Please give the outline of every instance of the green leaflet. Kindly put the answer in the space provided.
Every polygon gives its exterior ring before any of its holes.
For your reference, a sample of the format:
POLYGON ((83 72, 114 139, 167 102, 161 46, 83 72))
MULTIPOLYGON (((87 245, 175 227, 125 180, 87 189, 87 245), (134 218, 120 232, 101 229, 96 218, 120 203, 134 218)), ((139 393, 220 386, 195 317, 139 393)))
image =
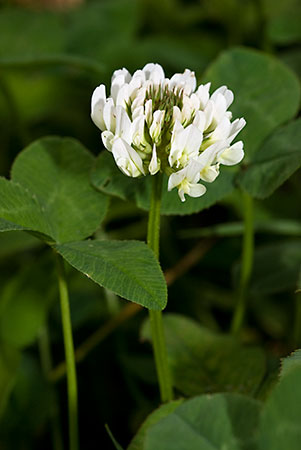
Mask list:
POLYGON ((148 429, 146 433, 145 443, 143 449, 146 450, 165 450, 169 449, 178 450, 218 450, 222 449, 235 450, 255 450, 255 433, 257 428, 260 405, 260 403, 246 397, 236 394, 215 394, 213 395, 204 395, 188 400, 179 406, 170 414, 148 429))
MULTIPOLYGON (((167 343, 168 355, 171 367, 174 385, 179 391, 188 396, 195 395, 206 392, 235 391, 243 393, 254 393, 265 374, 265 357, 263 352, 260 348, 243 346, 235 339, 227 335, 217 334, 199 325, 193 320, 187 317, 176 314, 164 314, 164 325, 167 343)), ((142 330, 142 337, 150 340, 149 322, 146 322, 142 330)))
POLYGON ((145 243, 137 241, 89 241, 75 242, 54 246, 57 250, 73 267, 82 272, 97 283, 111 290, 120 296, 153 310, 161 310, 166 306, 167 298, 167 290, 165 281, 159 265, 153 253, 145 243))
POLYGON ((296 350, 290 355, 282 359, 281 364, 281 370, 280 374, 281 378, 285 377, 288 373, 290 371, 296 367, 300 367, 301 365, 301 350, 299 349, 297 350, 296 350))
POLYGON ((239 174, 238 180, 241 187, 254 197, 262 199, 269 196, 301 166, 301 119, 297 119, 273 133, 265 142, 258 152, 254 156, 249 166, 239 174))
MULTIPOLYGON (((280 380, 271 392, 264 404, 245 396, 237 394, 218 394, 202 395, 188 400, 175 407, 171 403, 171 412, 167 415, 163 413, 160 419, 151 424, 152 415, 150 415, 141 428, 144 432, 139 431, 136 438, 139 445, 132 450, 165 450, 171 448, 175 450, 214 450, 226 449, 233 450, 298 450, 300 446, 301 430, 300 422, 301 406, 301 369, 299 361, 296 365, 291 365, 290 369, 283 372, 280 380)), ((154 411, 154 419, 158 418, 157 411, 154 411)), ((166 405, 167 411, 170 406, 166 405)))
POLYGON ((21 230, 38 232, 39 236, 49 241, 62 242, 84 239, 90 235, 97 229, 104 217, 107 209, 108 199, 103 195, 95 191, 89 182, 89 173, 94 157, 77 141, 69 138, 48 137, 36 141, 19 154, 13 165, 11 174, 12 180, 0 179, 1 194, 0 205, 0 231, 21 230))
POLYGON ((301 427, 300 423, 301 409, 301 369, 300 365, 296 365, 296 367, 289 370, 282 376, 279 383, 272 392, 267 401, 262 412, 259 434, 259 444, 258 448, 261 450, 282 450, 286 449, 293 450, 299 450, 301 439, 301 427))
POLYGON ((134 437, 128 446, 127 450, 144 450, 144 443, 146 434, 149 428, 155 424, 163 418, 167 416, 175 410, 183 401, 183 399, 179 399, 162 405, 157 409, 150 414, 143 423, 134 437))

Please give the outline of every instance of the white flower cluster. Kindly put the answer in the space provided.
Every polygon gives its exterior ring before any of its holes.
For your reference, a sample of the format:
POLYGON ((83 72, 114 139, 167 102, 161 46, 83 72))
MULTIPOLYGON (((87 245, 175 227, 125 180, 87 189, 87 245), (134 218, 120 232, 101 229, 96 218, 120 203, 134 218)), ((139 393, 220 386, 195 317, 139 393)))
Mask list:
POLYGON ((161 170, 169 176, 168 191, 177 186, 180 199, 185 202, 185 193, 195 198, 203 195, 207 188, 198 181, 213 182, 219 174, 220 164, 231 165, 239 163, 244 155, 242 141, 230 145, 246 123, 243 118, 231 121, 232 115, 228 108, 234 100, 234 94, 225 86, 220 87, 210 96, 209 91, 210 83, 197 87, 195 73, 187 69, 182 73, 174 74, 170 79, 166 78, 162 67, 158 64, 149 63, 141 70, 137 70, 132 76, 125 68, 115 71, 112 77, 110 97, 106 97, 105 85, 98 86, 93 92, 91 104, 91 118, 102 132, 103 145, 113 154, 116 163, 122 172, 128 176, 137 177, 148 174, 154 175, 161 170))

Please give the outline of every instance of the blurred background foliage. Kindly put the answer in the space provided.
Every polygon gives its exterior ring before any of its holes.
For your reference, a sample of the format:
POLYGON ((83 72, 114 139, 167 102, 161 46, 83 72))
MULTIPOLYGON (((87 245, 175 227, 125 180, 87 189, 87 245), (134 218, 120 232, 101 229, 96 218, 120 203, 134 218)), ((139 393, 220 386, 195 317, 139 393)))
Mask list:
MULTIPOLYGON (((0 2, 0 174, 8 177, 13 158, 30 142, 45 135, 71 136, 77 138, 97 156, 102 147, 99 131, 90 120, 90 100, 93 89, 100 83, 109 84, 112 71, 123 66, 133 71, 151 61, 162 64, 168 76, 190 67, 201 80, 206 68, 223 51, 234 46, 245 46, 272 54, 290 68, 301 79, 301 6, 298 0, 121 0, 18 0, 0 2)), ((161 262, 170 285, 168 311, 170 315, 167 322, 170 352, 178 392, 183 395, 194 395, 201 392, 235 390, 263 397, 278 367, 279 357, 285 355, 299 344, 293 326, 300 295, 294 293, 300 285, 300 178, 296 172, 269 198, 255 203, 256 244, 254 269, 248 296, 249 306, 247 320, 242 335, 243 342, 254 345, 244 352, 239 342, 221 341, 210 332, 228 332, 235 301, 241 251, 242 205, 239 193, 235 191, 214 206, 197 214, 182 217, 163 216, 161 262), (234 354, 235 377, 224 382, 223 373, 234 354), (199 374, 204 364, 215 375, 209 382, 199 374), (206 355, 201 360, 185 366, 189 353, 206 355), (216 350, 215 359, 203 347, 206 342, 216 350), (184 334, 180 342, 172 338, 178 329, 184 334), (225 346, 226 354, 218 355, 218 348, 225 346), (254 368, 251 379, 248 375, 250 364, 254 368)), ((67 437, 64 370, 51 372, 64 358, 56 282, 51 251, 30 235, 18 232, 0 234, 0 415, 0 447, 4 450, 62 449, 67 437)), ((68 273, 75 344, 79 346, 87 339, 78 367, 81 441, 84 449, 112 448, 104 428, 106 422, 123 445, 127 444, 145 417, 159 402, 151 351, 148 343, 139 341, 140 329, 146 313, 133 308, 122 316, 126 302, 97 286, 69 266, 68 273)), ((98 238, 145 239, 147 215, 132 203, 113 197, 106 220, 97 234, 98 238)), ((147 331, 144 326, 141 336, 147 341, 147 331)))

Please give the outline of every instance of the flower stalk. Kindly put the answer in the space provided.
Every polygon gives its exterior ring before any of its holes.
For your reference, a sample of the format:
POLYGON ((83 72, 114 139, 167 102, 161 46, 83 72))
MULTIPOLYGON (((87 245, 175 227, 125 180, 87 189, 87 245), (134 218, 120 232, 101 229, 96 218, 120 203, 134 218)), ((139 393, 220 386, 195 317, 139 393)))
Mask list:
POLYGON ((68 404, 69 420, 69 450, 79 450, 78 433, 78 405, 77 382, 75 361, 71 319, 70 314, 69 298, 64 262, 60 255, 57 255, 57 271, 62 320, 65 354, 67 369, 68 404))
MULTIPOLYGON (((151 330, 154 355, 160 391, 161 401, 164 403, 173 400, 173 391, 171 377, 168 362, 166 344, 161 311, 157 311, 149 310, 149 314, 151 330)), ((163 174, 160 173, 153 177, 152 194, 149 214, 147 238, 147 244, 154 252, 156 257, 159 258, 160 219, 160 214, 162 190, 162 184, 163 174)))
POLYGON ((238 293, 238 297, 231 326, 231 330, 232 334, 238 334, 240 331, 244 322, 246 310, 247 292, 252 271, 254 250, 254 231, 253 208, 253 200, 251 196, 242 190, 244 210, 244 233, 243 237, 242 260, 238 293))

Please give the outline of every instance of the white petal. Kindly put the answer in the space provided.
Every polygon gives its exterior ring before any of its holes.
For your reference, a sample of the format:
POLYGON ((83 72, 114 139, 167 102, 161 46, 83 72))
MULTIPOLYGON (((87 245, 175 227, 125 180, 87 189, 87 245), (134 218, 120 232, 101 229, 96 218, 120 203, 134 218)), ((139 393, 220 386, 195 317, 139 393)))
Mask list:
POLYGON ((126 142, 122 138, 118 138, 113 142, 112 152, 117 165, 122 171, 124 173, 129 176, 133 177, 137 177, 145 174, 143 167, 143 163, 142 160, 135 150, 126 142))
POLYGON ((149 132, 152 139, 156 142, 158 141, 160 136, 162 127, 164 120, 165 115, 165 111, 158 110, 153 113, 153 121, 149 129, 149 132))
POLYGON ((225 97, 227 109, 230 105, 231 105, 234 99, 234 95, 232 91, 227 88, 227 86, 222 86, 219 88, 212 94, 211 98, 214 102, 215 101, 218 95, 220 94, 225 97))
POLYGON ((197 90, 196 94, 199 98, 200 102, 200 106, 203 110, 205 107, 209 99, 209 91, 211 83, 207 83, 206 85, 200 85, 197 90))
POLYGON ((182 202, 185 202, 186 198, 185 200, 185 192, 181 187, 178 191, 178 194, 182 202))
POLYGON ((111 95, 116 105, 116 101, 119 90, 126 84, 125 77, 125 75, 121 74, 119 75, 118 75, 112 80, 111 89, 111 95))
POLYGON ((137 94, 133 101, 132 105, 131 106, 132 111, 136 108, 144 105, 146 92, 146 89, 143 85, 137 92, 137 94))
POLYGON ((231 124, 231 128, 229 132, 229 142, 232 142, 237 135, 242 129, 246 124, 246 122, 244 118, 239 118, 241 119, 237 119, 231 124))
POLYGON ((157 157, 156 148, 155 144, 153 147, 152 157, 149 166, 149 171, 151 175, 155 175, 160 169, 160 162, 157 157))
POLYGON ((147 80, 148 80, 151 73, 154 69, 155 68, 155 64, 153 63, 148 63, 142 68, 144 69, 142 69, 144 73, 147 80))
POLYGON ((115 70, 112 76, 111 83, 116 79, 114 78, 116 78, 121 75, 124 77, 125 81, 125 82, 129 83, 131 79, 131 75, 129 71, 125 68, 121 68, 123 69, 115 70))
POLYGON ((187 150, 188 154, 198 154, 198 152, 201 146, 203 138, 203 134, 202 133, 195 125, 191 124, 184 130, 183 134, 185 133, 186 140, 185 147, 186 151, 187 150))
POLYGON ((240 141, 236 143, 229 147, 220 154, 218 158, 218 161, 224 165, 230 166, 233 165, 237 164, 243 159, 244 155, 243 147, 243 143, 244 142, 240 141))
POLYGON ((106 100, 106 90, 104 85, 102 84, 95 89, 92 95, 91 102, 91 117, 96 126, 102 130, 102 132, 105 128, 105 124, 103 118, 103 111, 106 100))
POLYGON ((142 71, 136 71, 138 72, 142 72, 143 76, 141 75, 137 75, 135 76, 136 73, 134 74, 132 79, 129 84, 129 96, 132 101, 136 95, 137 97, 139 91, 145 82, 145 76, 142 71))
POLYGON ((171 174, 169 177, 168 182, 168 191, 170 191, 175 187, 179 185, 183 180, 185 177, 186 173, 183 168, 182 170, 179 171, 171 174))
POLYGON ((168 182, 168 189, 169 191, 175 187, 178 187, 178 194, 182 202, 186 201, 185 200, 185 194, 197 197, 204 194, 206 190, 204 186, 197 184, 200 178, 200 165, 196 161, 192 160, 189 165, 175 173, 170 176, 168 182))
POLYGON ((204 185, 200 184, 192 184, 191 183, 190 188, 188 195, 192 197, 199 197, 205 194, 207 189, 206 188, 204 185))
POLYGON ((183 76, 184 81, 185 79, 184 92, 187 93, 189 95, 196 90, 196 80, 195 73, 192 71, 188 69, 185 69, 183 76))
POLYGON ((189 182, 194 184, 197 183, 200 179, 200 173, 201 167, 199 163, 195 160, 191 160, 189 163, 189 165, 184 169, 182 170, 186 170, 186 177, 189 182))
POLYGON ((117 95, 116 100, 116 105, 119 105, 123 107, 123 108, 127 108, 126 107, 129 102, 129 86, 128 84, 124 84, 120 89, 117 95))
POLYGON ((102 137, 102 141, 105 147, 108 151, 112 151, 112 147, 114 138, 115 137, 113 133, 109 131, 105 130, 107 131, 102 132, 101 137, 102 137))
POLYGON ((172 132, 171 142, 174 142, 177 137, 184 129, 184 128, 181 123, 180 120, 176 120, 173 127, 172 132))
POLYGON ((172 167, 177 161, 177 167, 181 166, 185 166, 189 160, 197 157, 200 147, 202 143, 203 135, 197 127, 192 124, 185 128, 181 127, 183 126, 177 122, 177 127, 174 127, 171 143, 171 148, 169 156, 169 163, 172 167))
POLYGON ((200 177, 203 181, 211 183, 212 182, 216 179, 219 174, 219 164, 215 164, 217 165, 209 166, 205 167, 200 173, 200 177))
POLYGON ((152 80, 154 84, 158 84, 162 81, 164 80, 165 76, 163 68, 158 64, 157 64, 150 63, 145 65, 143 69, 142 69, 145 74, 146 78, 146 80, 152 80))
POLYGON ((194 111, 198 111, 200 108, 200 100, 198 96, 194 93, 192 94, 191 94, 190 98, 191 104, 193 108, 194 111))
POLYGON ((134 111, 132 113, 132 120, 134 120, 139 117, 144 117, 144 110, 143 106, 141 106, 134 109, 134 111))
POLYGON ((125 142, 125 144, 127 147, 130 158, 136 168, 136 171, 134 168, 134 172, 137 174, 131 176, 136 176, 145 175, 145 172, 143 166, 143 162, 141 158, 135 150, 129 145, 125 142))
POLYGON ((122 172, 128 176, 132 176, 129 167, 131 164, 130 158, 126 148, 122 141, 123 140, 119 138, 114 141, 114 144, 112 148, 112 152, 116 163, 122 172))
POLYGON ((214 109, 213 116, 216 123, 218 123, 224 116, 226 112, 227 108, 227 103, 225 98, 221 93, 217 93, 216 97, 213 100, 211 95, 211 101, 213 101, 214 107, 214 109))
POLYGON ((206 120, 206 116, 204 112, 205 111, 197 111, 196 113, 193 121, 193 125, 197 127, 202 133, 204 132, 206 120))
POLYGON ((132 79, 138 78, 143 80, 143 83, 146 79, 145 76, 145 72, 143 70, 139 69, 136 71, 135 71, 132 77, 132 79))
POLYGON ((133 144, 139 147, 144 140, 144 127, 145 119, 143 115, 141 116, 136 117, 132 124, 132 138, 133 144))
POLYGON ((193 104, 190 99, 191 98, 186 95, 184 95, 183 98, 183 104, 181 112, 182 114, 182 123, 184 124, 190 121, 194 112, 194 108, 193 104))
POLYGON ((116 106, 116 126, 115 135, 122 138, 127 142, 130 144, 131 143, 132 135, 132 124, 125 109, 120 106, 116 106))
POLYGON ((171 147, 170 151, 169 158, 168 158, 170 166, 172 167, 177 160, 181 155, 184 149, 186 141, 186 137, 184 132, 184 128, 180 122, 176 120, 176 121, 173 128, 171 140, 171 147))
POLYGON ((181 122, 182 118, 182 116, 180 108, 178 106, 174 106, 173 109, 173 122, 175 123, 177 121, 181 122))
POLYGON ((154 84, 154 85, 158 85, 161 84, 164 80, 165 79, 165 75, 163 69, 160 65, 156 64, 156 66, 152 72, 151 72, 149 80, 150 79, 154 84))
POLYGON ((147 100, 144 106, 146 119, 147 125, 150 126, 153 119, 152 110, 152 100, 150 99, 151 100, 147 100))
POLYGON ((116 120, 116 113, 114 104, 113 99, 109 97, 106 101, 103 111, 103 118, 105 125, 106 129, 110 131, 115 132, 116 120))
POLYGON ((210 134, 211 141, 224 140, 228 139, 230 134, 231 126, 230 120, 229 120, 225 115, 221 121, 220 121, 215 129, 211 135, 210 134))
POLYGON ((227 109, 232 104, 234 99, 234 95, 232 91, 228 89, 227 89, 224 94, 227 104, 227 109))
POLYGON ((212 164, 217 154, 221 148, 219 142, 211 145, 207 148, 198 156, 197 160, 198 162, 201 166, 203 168, 212 164))
POLYGON ((205 123, 204 129, 206 130, 209 128, 210 128, 213 118, 214 109, 214 105, 212 101, 209 99, 205 107, 204 111, 206 120, 205 123))
POLYGON ((195 91, 196 85, 196 80, 194 72, 190 71, 189 69, 185 69, 184 73, 177 73, 172 76, 169 83, 170 89, 174 89, 175 88, 179 89, 183 89, 184 93, 188 95, 195 91))

